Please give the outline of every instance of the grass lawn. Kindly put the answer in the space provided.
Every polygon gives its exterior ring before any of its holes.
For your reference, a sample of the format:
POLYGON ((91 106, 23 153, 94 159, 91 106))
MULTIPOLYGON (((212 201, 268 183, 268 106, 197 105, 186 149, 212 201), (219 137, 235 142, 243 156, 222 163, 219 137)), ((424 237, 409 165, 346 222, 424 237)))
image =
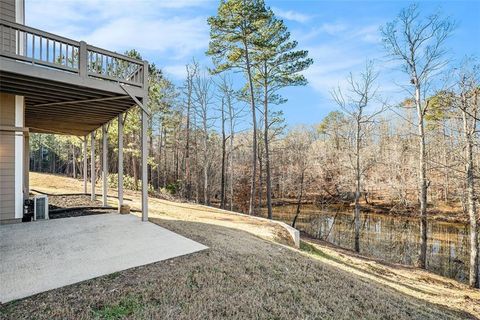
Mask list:
MULTIPOLYGON (((123 318, 146 319, 378 319, 466 319, 480 316, 480 293, 452 280, 433 275, 417 269, 384 264, 320 243, 303 242, 301 251, 273 242, 282 237, 273 226, 205 207, 151 199, 151 221, 208 246, 209 249, 198 253, 124 271, 43 293, 0 306, 0 319, 119 319, 123 318)), ((58 177, 42 175, 43 181, 58 177)), ((132 192, 132 205, 138 200, 132 192)))

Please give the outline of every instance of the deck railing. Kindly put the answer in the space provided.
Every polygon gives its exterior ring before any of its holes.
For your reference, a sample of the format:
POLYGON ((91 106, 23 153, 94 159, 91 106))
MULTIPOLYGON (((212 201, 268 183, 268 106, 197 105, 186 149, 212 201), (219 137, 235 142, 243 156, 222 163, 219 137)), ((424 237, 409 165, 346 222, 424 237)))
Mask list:
POLYGON ((145 88, 144 69, 148 66, 143 61, 113 52, 89 45, 82 41, 76 41, 40 30, 19 24, 6 21, 0 19, 0 56, 22 61, 67 72, 76 73, 82 77, 91 77, 145 88))

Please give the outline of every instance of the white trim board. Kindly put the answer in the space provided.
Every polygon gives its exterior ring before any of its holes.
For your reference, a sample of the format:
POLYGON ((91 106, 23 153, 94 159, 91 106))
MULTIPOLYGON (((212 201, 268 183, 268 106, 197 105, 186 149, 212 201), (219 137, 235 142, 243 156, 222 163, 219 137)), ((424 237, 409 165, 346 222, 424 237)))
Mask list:
POLYGON ((25 0, 15 0, 15 22, 21 24, 25 24, 25 0))

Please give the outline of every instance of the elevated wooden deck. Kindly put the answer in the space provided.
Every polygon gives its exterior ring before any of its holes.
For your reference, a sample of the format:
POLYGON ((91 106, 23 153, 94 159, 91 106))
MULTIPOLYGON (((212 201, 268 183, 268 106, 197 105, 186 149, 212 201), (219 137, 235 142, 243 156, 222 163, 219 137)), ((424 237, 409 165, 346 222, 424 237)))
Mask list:
POLYGON ((147 98, 148 80, 148 63, 137 59, 89 45, 82 41, 77 41, 19 24, 0 19, 0 91, 25 96, 25 126, 30 128, 30 132, 60 133, 64 134, 85 135, 147 98))

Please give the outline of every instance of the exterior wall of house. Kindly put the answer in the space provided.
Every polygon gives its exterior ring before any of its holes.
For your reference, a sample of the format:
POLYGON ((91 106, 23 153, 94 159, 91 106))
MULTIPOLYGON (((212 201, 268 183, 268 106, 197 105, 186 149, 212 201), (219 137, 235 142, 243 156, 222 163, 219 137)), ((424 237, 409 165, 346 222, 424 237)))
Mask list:
POLYGON ((4 21, 5 20, 12 22, 16 22, 16 9, 15 11, 16 4, 16 0, 0 0, 0 7, 1 17, 4 21))
MULTIPOLYGON (((24 126, 25 103, 24 97, 0 92, 0 223, 7 223, 20 221, 23 216, 23 208, 24 198, 28 196, 28 166, 25 166, 28 147, 28 133, 24 126)), ((0 18, 7 21, 24 24, 24 0, 0 0, 0 18)), ((21 51, 20 44, 13 41, 4 41, 4 44, 9 43, 13 47, 5 48, 2 50, 21 51)), ((4 32, 1 36, 5 39, 15 39, 15 33, 4 32)))
MULTIPOLYGON (((4 130, 0 131, 0 220, 10 220, 15 219, 15 136, 15 132, 4 130)), ((15 120, 15 96, 0 93, 0 126, 5 127, 10 127, 14 126, 15 120)))
POLYGON ((23 188, 24 172, 24 143, 25 139, 23 130, 24 120, 24 97, 4 93, 0 93, 0 223, 19 221, 23 216, 23 210, 24 192, 23 188))
MULTIPOLYGON (((7 21, 12 22, 17 22, 16 15, 16 0, 0 0, 0 18, 7 21)), ((14 53, 16 49, 16 33, 9 30, 4 30, 1 35, 3 42, 3 50, 14 53)))
MULTIPOLYGON (((0 18, 7 21, 11 22, 15 22, 21 24, 25 24, 25 9, 24 0, 0 0, 0 18)), ((10 52, 15 53, 15 51, 23 51, 23 40, 22 38, 18 44, 16 40, 18 37, 17 33, 12 31, 4 30, 1 35, 3 39, 3 50, 10 52)))

